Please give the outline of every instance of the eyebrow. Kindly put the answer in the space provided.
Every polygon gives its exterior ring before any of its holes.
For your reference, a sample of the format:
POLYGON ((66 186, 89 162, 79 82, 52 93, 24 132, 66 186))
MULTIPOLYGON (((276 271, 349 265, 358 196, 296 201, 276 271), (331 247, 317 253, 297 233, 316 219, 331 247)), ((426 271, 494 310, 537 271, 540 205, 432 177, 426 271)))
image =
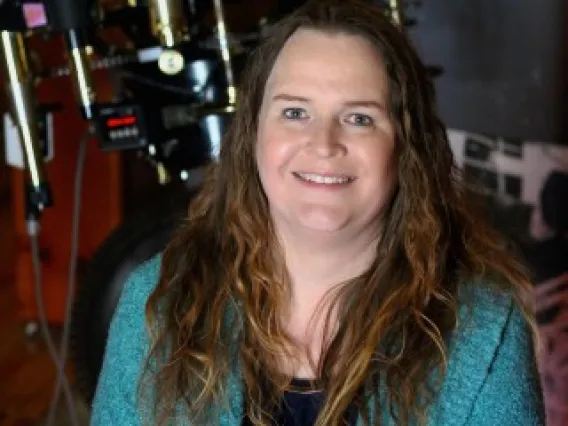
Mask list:
MULTIPOLYGON (((344 102, 344 105, 350 107, 360 107, 375 108, 381 110, 385 110, 385 107, 383 103, 373 100, 355 100, 344 102)), ((285 101, 300 102, 306 103, 311 100, 302 96, 292 95, 283 93, 273 96, 272 100, 275 101, 281 100, 285 101)))
POLYGON ((273 96, 272 100, 274 101, 279 100, 288 101, 309 102, 309 99, 301 96, 290 95, 285 93, 281 93, 283 94, 278 94, 274 96, 273 96))

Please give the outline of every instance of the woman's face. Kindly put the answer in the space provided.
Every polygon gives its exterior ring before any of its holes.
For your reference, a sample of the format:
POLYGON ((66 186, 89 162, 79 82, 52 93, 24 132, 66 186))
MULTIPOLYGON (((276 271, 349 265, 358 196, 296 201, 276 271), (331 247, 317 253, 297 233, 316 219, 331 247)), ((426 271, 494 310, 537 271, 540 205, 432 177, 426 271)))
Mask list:
POLYGON ((396 181, 395 134, 388 110, 388 81, 382 60, 370 43, 361 37, 342 34, 330 34, 316 30, 300 29, 290 38, 279 55, 267 82, 259 114, 256 153, 259 175, 270 206, 271 214, 277 228, 283 226, 296 232, 327 233, 349 230, 356 233, 367 228, 376 229, 382 212, 391 197, 396 181))

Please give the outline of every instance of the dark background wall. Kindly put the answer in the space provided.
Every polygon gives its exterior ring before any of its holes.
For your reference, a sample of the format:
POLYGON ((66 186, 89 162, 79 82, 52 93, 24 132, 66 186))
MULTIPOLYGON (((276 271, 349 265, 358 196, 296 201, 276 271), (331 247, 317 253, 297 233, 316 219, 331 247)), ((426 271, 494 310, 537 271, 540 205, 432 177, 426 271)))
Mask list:
POLYGON ((537 140, 560 143, 566 139, 565 80, 566 33, 567 17, 563 0, 422 0, 420 7, 409 7, 408 14, 417 18, 417 25, 409 31, 424 59, 429 63, 442 66, 446 72, 436 80, 441 114, 449 127, 505 137, 537 140))

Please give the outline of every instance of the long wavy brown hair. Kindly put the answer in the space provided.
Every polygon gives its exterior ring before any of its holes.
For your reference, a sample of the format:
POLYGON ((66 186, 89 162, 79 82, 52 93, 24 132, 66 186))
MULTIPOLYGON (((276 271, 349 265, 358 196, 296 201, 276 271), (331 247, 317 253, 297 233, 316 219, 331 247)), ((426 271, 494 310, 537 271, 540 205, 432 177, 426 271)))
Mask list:
POLYGON ((181 412, 196 425, 214 424, 218 420, 207 416, 213 406, 221 406, 227 397, 226 378, 234 368, 232 354, 236 352, 245 391, 246 413, 256 426, 274 423, 272 415, 291 380, 277 368, 281 353, 291 353, 294 346, 280 321, 290 289, 281 250, 273 227, 266 198, 258 176, 254 153, 259 112, 265 85, 279 52, 292 34, 300 28, 361 36, 372 44, 383 59, 390 83, 390 113, 395 124, 398 164, 398 184, 383 221, 376 259, 365 273, 337 286, 331 304, 338 313, 337 324, 326 324, 334 331, 317 366, 317 385, 324 389, 325 402, 317 420, 317 426, 342 425, 349 405, 357 408, 366 425, 371 424, 368 408, 389 409, 400 426, 416 420, 424 423, 426 410, 441 385, 446 369, 448 341, 458 320, 458 287, 465 285, 491 286, 512 296, 535 330, 528 295, 531 287, 520 264, 509 254, 504 241, 474 211, 468 201, 468 190, 454 163, 445 128, 437 115, 434 88, 423 63, 402 30, 392 24, 381 9, 358 1, 341 0, 333 1, 311 1, 275 25, 250 58, 240 86, 239 107, 226 134, 218 162, 211 167, 201 191, 192 202, 186 222, 163 253, 160 280, 147 305, 147 317, 153 344, 146 370, 152 380, 154 423, 161 424, 181 412), (386 407, 379 406, 378 389, 386 389, 386 407))

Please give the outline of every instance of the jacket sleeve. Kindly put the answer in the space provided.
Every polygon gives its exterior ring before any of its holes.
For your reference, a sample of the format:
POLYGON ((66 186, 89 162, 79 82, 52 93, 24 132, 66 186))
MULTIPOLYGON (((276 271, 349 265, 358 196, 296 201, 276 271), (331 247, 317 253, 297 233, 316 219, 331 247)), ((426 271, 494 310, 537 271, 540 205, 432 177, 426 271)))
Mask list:
POLYGON ((90 422, 90 426, 138 426, 142 424, 142 416, 139 409, 138 400, 138 386, 140 377, 149 348, 149 340, 147 336, 145 325, 145 304, 157 281, 159 266, 157 259, 153 259, 132 273, 125 284, 110 325, 106 348, 93 403, 90 422))
POLYGON ((509 312, 509 316, 503 331, 501 343, 496 351, 485 380, 477 396, 470 416, 466 424, 470 426, 493 426, 497 425, 534 426, 545 426, 545 419, 542 392, 536 361, 533 342, 529 327, 518 308, 512 307, 509 312))

